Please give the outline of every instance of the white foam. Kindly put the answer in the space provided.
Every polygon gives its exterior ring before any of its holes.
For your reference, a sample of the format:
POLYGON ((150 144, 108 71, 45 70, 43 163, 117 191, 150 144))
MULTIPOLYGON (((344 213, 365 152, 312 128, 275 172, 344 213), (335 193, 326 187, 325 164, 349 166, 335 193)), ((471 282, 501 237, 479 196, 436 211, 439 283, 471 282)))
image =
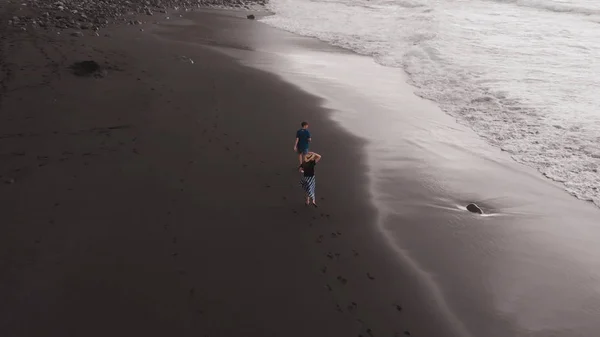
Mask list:
POLYGON ((311 36, 374 58, 382 65, 405 68, 418 95, 438 102, 442 109, 470 127, 490 143, 510 153, 516 161, 536 168, 547 177, 563 183, 567 191, 582 199, 592 201, 600 206, 600 113, 600 96, 597 92, 600 82, 600 48, 600 31, 597 24, 600 3, 583 0, 450 1, 412 0, 391 1, 272 0, 268 8, 277 14, 262 19, 266 23, 302 35, 311 36))

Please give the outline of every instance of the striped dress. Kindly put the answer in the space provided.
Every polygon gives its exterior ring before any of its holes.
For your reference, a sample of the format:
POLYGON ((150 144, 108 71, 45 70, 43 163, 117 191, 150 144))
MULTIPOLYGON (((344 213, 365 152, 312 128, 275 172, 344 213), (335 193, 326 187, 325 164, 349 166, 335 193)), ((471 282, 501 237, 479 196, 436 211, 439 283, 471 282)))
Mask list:
POLYGON ((312 160, 302 164, 301 167, 303 169, 303 173, 300 181, 300 185, 303 189, 307 196, 314 200, 315 200, 315 196, 316 182, 315 177, 314 170, 316 163, 314 160, 312 160))

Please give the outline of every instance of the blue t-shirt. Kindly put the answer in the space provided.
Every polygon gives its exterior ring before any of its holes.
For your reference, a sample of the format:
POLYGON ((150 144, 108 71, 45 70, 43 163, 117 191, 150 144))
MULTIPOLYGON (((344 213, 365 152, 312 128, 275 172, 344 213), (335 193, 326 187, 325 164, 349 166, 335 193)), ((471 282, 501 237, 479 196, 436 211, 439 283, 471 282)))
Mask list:
POLYGON ((311 136, 310 132, 306 129, 301 129, 297 131, 297 134, 296 136, 298 139, 297 149, 308 149, 309 145, 309 140, 311 136))

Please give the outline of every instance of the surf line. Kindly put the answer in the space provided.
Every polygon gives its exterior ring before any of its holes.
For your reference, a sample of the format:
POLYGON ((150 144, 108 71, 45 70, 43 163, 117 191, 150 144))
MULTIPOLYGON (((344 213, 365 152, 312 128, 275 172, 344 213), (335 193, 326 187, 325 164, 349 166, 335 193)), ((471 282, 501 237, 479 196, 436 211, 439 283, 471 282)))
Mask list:
POLYGON ((384 235, 389 246, 400 256, 402 261, 416 272, 418 278, 424 282, 433 300, 438 306, 442 314, 446 319, 454 333, 454 335, 464 337, 473 337, 464 324, 452 311, 442 291, 433 279, 430 273, 423 269, 416 260, 412 258, 408 252, 397 245, 392 239, 392 235, 383 227, 384 216, 382 210, 378 209, 377 221, 377 225, 379 229, 384 235))

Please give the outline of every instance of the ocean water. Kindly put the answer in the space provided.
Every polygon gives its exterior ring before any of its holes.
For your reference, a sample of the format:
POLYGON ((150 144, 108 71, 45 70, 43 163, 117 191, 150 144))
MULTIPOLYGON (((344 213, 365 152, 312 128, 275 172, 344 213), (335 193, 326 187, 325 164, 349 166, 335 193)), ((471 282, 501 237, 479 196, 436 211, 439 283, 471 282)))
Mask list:
MULTIPOLYGON (((471 128, 488 142, 510 153, 516 161, 535 168, 548 178, 562 183, 567 191, 581 199, 591 201, 600 206, 600 65, 600 1, 592 0, 309 0, 270 0, 268 7, 275 15, 263 18, 264 23, 302 35, 309 36, 370 56, 383 66, 403 68, 418 95, 436 102, 444 111, 471 128)), ((411 113, 398 106, 398 113, 411 113)))

